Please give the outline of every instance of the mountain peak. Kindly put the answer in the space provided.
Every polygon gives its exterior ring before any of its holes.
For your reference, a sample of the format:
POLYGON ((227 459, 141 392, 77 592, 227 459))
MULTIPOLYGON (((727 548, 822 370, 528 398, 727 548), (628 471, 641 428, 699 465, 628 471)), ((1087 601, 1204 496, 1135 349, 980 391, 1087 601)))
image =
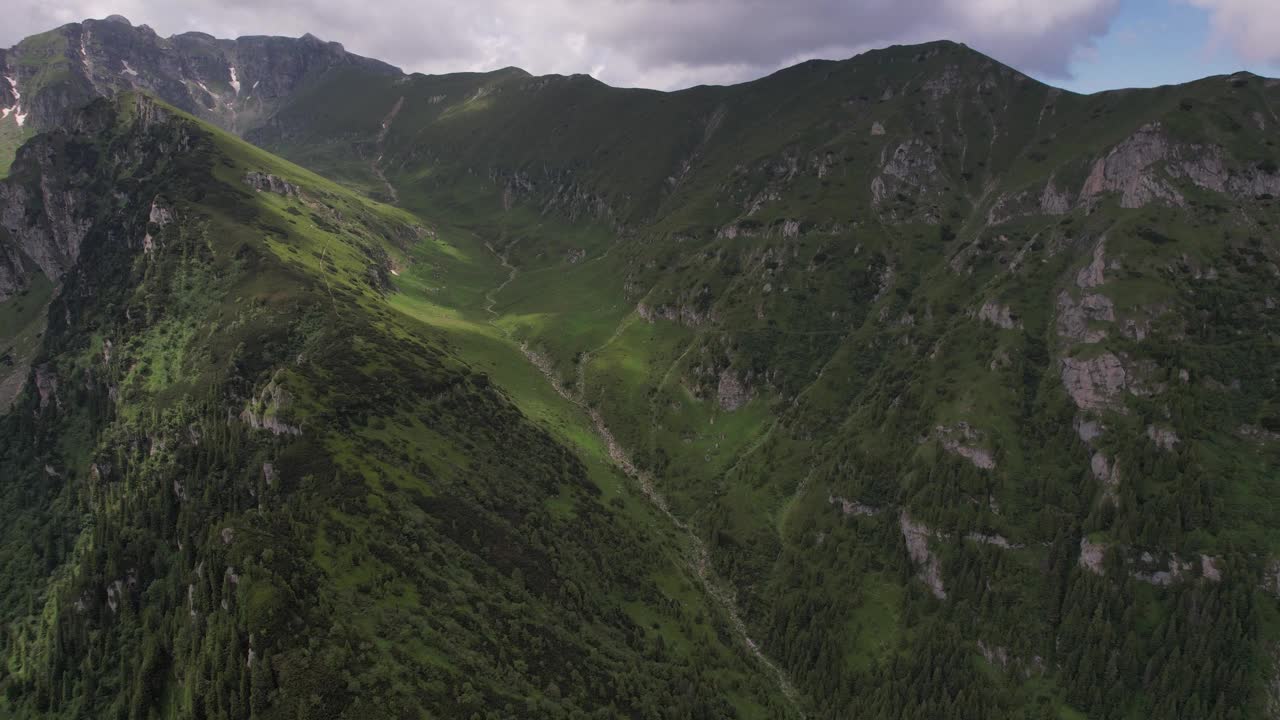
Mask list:
POLYGON ((117 14, 113 14, 104 18, 104 22, 108 22, 126 25, 132 28, 133 24, 129 19, 122 15, 117 14))

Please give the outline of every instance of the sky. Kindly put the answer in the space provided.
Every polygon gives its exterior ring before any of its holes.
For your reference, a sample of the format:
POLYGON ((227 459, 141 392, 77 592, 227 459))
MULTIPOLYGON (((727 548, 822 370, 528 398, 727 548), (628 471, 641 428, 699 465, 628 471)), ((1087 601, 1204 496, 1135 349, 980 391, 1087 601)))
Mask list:
POLYGON ((1243 69, 1280 77, 1280 0, 464 0, 76 0, 5 0, 0 47, 12 46, 23 37, 85 18, 121 14, 164 35, 196 30, 222 37, 256 34, 300 35, 307 32, 411 71, 439 73, 519 66, 533 73, 588 73, 609 84, 670 90, 698 84, 741 82, 810 58, 842 59, 876 47, 941 39, 957 40, 1046 82, 1080 92, 1175 83, 1243 69))

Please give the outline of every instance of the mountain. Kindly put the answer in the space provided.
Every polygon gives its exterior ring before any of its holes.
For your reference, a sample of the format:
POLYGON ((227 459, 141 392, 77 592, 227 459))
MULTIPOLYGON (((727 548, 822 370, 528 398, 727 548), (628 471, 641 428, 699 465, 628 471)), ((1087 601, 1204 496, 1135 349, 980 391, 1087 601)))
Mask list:
MULTIPOLYGON (((1280 82, 1243 73, 1168 87, 1080 96, 1049 87, 954 42, 887 48, 839 62, 809 62, 744 85, 665 93, 611 88, 585 76, 533 77, 517 69, 440 76, 408 75, 314 41, 275 40, 282 67, 308 66, 254 115, 228 92, 221 113, 189 106, 149 68, 148 88, 198 119, 102 79, 87 110, 71 98, 21 150, 0 190, 0 343, 13 363, 0 386, 16 399, 3 433, 5 539, 6 709, 18 713, 244 716, 1194 718, 1276 717, 1280 703, 1280 504, 1280 241, 1276 240, 1280 82)), ((16 85, 24 100, 41 96, 26 71, 16 85)), ((121 68, 171 67, 119 54, 121 68)), ((237 77, 266 77, 236 54, 237 77)), ((151 34, 114 21, 123 36, 151 34)))
POLYGON ((374 76, 399 77, 401 71, 389 65, 347 53, 340 45, 315 38, 247 37, 223 41, 202 33, 186 33, 163 39, 146 25, 134 27, 125 17, 112 16, 104 20, 85 20, 28 38, 9 50, 0 50, 0 109, 9 128, 0 132, 0 172, 18 143, 32 132, 59 126, 68 114, 94 98, 124 91, 147 92, 182 110, 234 132, 253 127, 272 115, 292 94, 329 72, 349 67, 374 76))
MULTIPOLYGON (((387 304, 390 280, 404 252, 425 242, 446 251, 415 218, 357 196, 146 97, 128 93, 87 105, 66 128, 39 135, 20 152, 8 187, 73 179, 83 188, 112 188, 74 208, 84 230, 53 301, 28 388, 3 422, 5 678, 9 713, 51 715, 226 717, 404 717, 430 706, 538 715, 606 709, 626 714, 728 716, 778 705, 774 685, 733 642, 734 630, 716 606, 698 594, 677 537, 649 529, 659 521, 646 505, 619 495, 617 478, 602 458, 578 451, 531 420, 487 375, 467 365, 437 332, 387 304)), ((543 391, 543 412, 572 426, 577 410, 543 391)))

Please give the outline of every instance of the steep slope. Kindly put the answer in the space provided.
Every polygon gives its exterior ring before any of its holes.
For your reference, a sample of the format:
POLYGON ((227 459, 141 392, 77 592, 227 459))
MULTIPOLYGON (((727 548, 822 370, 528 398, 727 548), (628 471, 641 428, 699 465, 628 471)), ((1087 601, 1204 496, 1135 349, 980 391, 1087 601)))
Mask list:
MULTIPOLYGON (((413 216, 368 201, 139 94, 125 94, 77 112, 67 128, 36 136, 20 153, 3 197, 10 203, 41 187, 71 187, 61 219, 73 218, 80 232, 26 288, 30 300, 56 274, 48 322, 15 408, 0 420, 0 510, 3 514, 0 674, 2 714, 47 717, 447 717, 500 716, 791 717, 774 675, 751 655, 721 605, 705 594, 682 537, 617 474, 590 440, 579 410, 543 389, 504 391, 458 356, 448 335, 389 304, 387 293, 407 250, 465 265, 461 254, 413 216)), ((9 256, 35 262, 43 217, 23 212, 34 223, 0 237, 9 256)))
MULTIPOLYGON (((359 104, 326 113, 304 93, 252 138, 376 193, 380 173, 402 205, 474 234, 517 270, 484 303, 560 386, 593 407, 609 433, 711 546, 714 565, 733 579, 752 629, 824 716, 977 717, 1086 713, 1090 717, 1256 717, 1265 713, 1275 671, 1278 440, 1276 172, 1277 82, 1240 73, 1181 86, 1083 97, 1050 88, 953 43, 875 51, 847 62, 809 62, 751 84, 666 94, 612 89, 586 78, 532 78, 516 71, 361 84, 359 104)), ((459 280, 427 274, 420 281, 444 287, 459 280)))
MULTIPOLYGON (((656 621, 665 647, 707 653, 695 667, 727 667, 745 679, 690 689, 698 699, 729 697, 739 715, 787 711, 778 689, 793 681, 800 706, 818 717, 1230 718, 1275 716, 1280 621, 1276 486, 1280 447, 1276 126, 1280 83, 1244 73, 1159 89, 1078 96, 1046 86, 957 44, 878 50, 844 62, 809 62, 746 85, 665 93, 610 88, 583 76, 534 78, 520 71, 407 77, 345 62, 300 83, 260 118, 236 128, 254 142, 412 213, 431 233, 389 249, 384 301, 405 333, 443 343, 584 459, 606 498, 627 484, 608 465, 626 467, 668 517, 623 492, 617 523, 678 531, 658 536, 681 580, 656 582, 670 602, 701 597, 724 621, 719 643, 697 630, 687 644, 668 637, 691 615, 656 621)), ((39 304, 49 265, 30 252, 10 257, 10 303, 39 304)), ((316 279, 344 273, 321 257, 301 255, 316 279)), ((237 399, 276 397, 262 374, 237 399)), ((368 447, 341 446, 343 463, 371 462, 368 447)), ((423 372, 412 362, 376 377, 387 383, 423 372)), ((38 402, 39 359, 23 408, 38 402)), ((488 487, 466 496, 476 504, 503 494, 488 487)), ((329 298, 336 317, 351 304, 343 292, 329 298)), ((359 542, 364 526, 334 544, 359 542)))
POLYGON ((334 71, 350 69, 375 77, 401 77, 399 70, 387 64, 348 53, 339 44, 324 42, 310 35, 299 38, 255 36, 226 40, 195 32, 162 38, 145 25, 136 27, 120 15, 74 23, 28 38, 9 50, 0 50, 0 177, 4 173, 17 146, 35 132, 57 126, 73 111, 93 99, 123 91, 142 91, 156 96, 178 108, 237 134, 265 121, 296 92, 334 71))

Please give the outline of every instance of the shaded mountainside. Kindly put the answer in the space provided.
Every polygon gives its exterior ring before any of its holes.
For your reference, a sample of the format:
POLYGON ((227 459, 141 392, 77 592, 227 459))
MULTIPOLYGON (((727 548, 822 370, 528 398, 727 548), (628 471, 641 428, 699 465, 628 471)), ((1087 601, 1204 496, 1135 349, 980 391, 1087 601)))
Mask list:
MULTIPOLYGON (((518 272, 490 298, 498 321, 571 393, 593 406, 619 445, 652 474, 677 516, 693 520, 738 591, 750 626, 824 716, 953 716, 1226 717, 1264 714, 1274 671, 1278 371, 1275 110, 1280 84, 1247 73, 1152 90, 1078 96, 1045 86, 956 44, 936 44, 871 52, 847 62, 811 62, 746 85, 669 93, 611 89, 587 78, 533 78, 516 71, 360 83, 334 75, 335 88, 301 95, 251 138, 376 194, 381 178, 403 206, 490 243, 518 272), (337 92, 359 92, 360 102, 327 112, 318 99, 337 92)), ((422 280, 445 289, 454 279, 423 268, 422 280)))
POLYGON ((0 172, 7 166, 18 143, 35 132, 57 126, 91 99, 123 91, 140 91, 155 95, 173 106, 236 133, 254 127, 273 114, 295 92, 338 68, 353 68, 372 77, 400 77, 400 71, 390 65, 347 53, 340 44, 322 41, 310 35, 299 38, 252 36, 225 41, 196 31, 163 38, 146 26, 135 27, 123 16, 73 23, 26 39, 0 54, 0 172))
POLYGON ((796 66, 748 84, 664 93, 610 88, 587 77, 532 77, 518 70, 423 77, 335 53, 257 113, 193 110, 265 148, 342 183, 342 188, 189 120, 158 122, 157 148, 178 127, 201 142, 149 176, 82 145, 94 112, 26 145, 0 192, 0 330, 14 363, 1 383, 18 400, 3 436, 16 483, 4 486, 12 533, 4 573, 24 580, 4 603, 11 707, 74 713, 86 678, 112 678, 96 707, 322 716, 467 716, 517 715, 959 718, 1274 718, 1280 705, 1280 495, 1280 152, 1280 82, 1241 73, 1170 87, 1079 96, 1044 85, 955 43, 933 43, 796 66), (120 651, 146 661, 110 675, 120 651), (206 587, 203 561, 229 569, 206 587), (260 680, 248 656, 273 658, 260 680))
POLYGON ((63 269, 29 382, 0 430, 0 502, 3 508, 3 704, 6 714, 77 717, 414 717, 430 707, 454 715, 732 717, 738 715, 789 716, 774 682, 740 644, 721 609, 702 595, 679 538, 657 530, 649 506, 619 492, 620 479, 600 460, 526 416, 511 396, 459 358, 442 335, 387 305, 395 259, 429 235, 415 218, 360 198, 140 95, 91 104, 69 129, 42 135, 23 149, 7 188, 32 175, 112 191, 94 194, 71 264, 63 269))

